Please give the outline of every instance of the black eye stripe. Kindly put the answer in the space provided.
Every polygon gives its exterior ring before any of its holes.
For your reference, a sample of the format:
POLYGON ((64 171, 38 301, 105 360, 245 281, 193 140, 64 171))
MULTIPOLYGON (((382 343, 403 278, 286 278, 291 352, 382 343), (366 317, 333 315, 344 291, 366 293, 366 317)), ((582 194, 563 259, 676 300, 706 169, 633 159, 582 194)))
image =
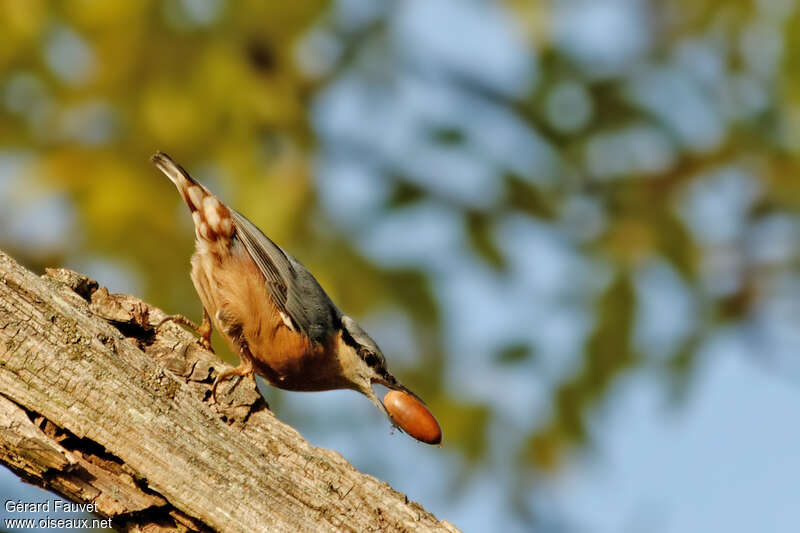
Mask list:
POLYGON ((357 342, 355 340, 346 329, 342 329, 341 331, 342 333, 342 337, 345 343, 350 346, 357 349, 359 346, 357 342))
POLYGON ((356 351, 361 359, 370 367, 378 367, 382 366, 381 359, 372 349, 357 341, 345 327, 341 327, 341 332, 342 340, 356 351))

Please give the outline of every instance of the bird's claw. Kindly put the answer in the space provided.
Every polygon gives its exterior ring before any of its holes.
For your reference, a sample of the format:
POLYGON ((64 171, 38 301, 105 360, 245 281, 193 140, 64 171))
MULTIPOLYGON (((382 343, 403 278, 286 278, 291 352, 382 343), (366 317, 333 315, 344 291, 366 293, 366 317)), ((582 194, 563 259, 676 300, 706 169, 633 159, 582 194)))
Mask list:
POLYGON ((214 382, 211 389, 211 396, 213 403, 218 404, 217 393, 218 386, 221 382, 230 377, 233 376, 237 378, 236 381, 231 389, 231 392, 237 386, 243 375, 246 375, 246 373, 242 373, 238 367, 231 370, 224 372, 217 377, 214 382))
POLYGON ((186 317, 182 315, 177 314, 175 315, 170 315, 161 320, 155 327, 156 330, 160 330, 165 324, 170 322, 174 322, 178 324, 183 325, 191 329, 197 333, 201 327, 199 326, 186 317))
POLYGON ((204 337, 200 337, 197 342, 199 343, 201 347, 208 351, 212 353, 215 353, 209 339, 204 337))
POLYGON ((173 322, 184 326, 190 329, 200 336, 198 342, 202 348, 212 353, 215 353, 210 341, 211 331, 211 324, 206 315, 204 315, 204 320, 199 326, 183 315, 175 314, 177 315, 170 315, 161 320, 155 327, 156 331, 157 331, 168 322, 173 322))

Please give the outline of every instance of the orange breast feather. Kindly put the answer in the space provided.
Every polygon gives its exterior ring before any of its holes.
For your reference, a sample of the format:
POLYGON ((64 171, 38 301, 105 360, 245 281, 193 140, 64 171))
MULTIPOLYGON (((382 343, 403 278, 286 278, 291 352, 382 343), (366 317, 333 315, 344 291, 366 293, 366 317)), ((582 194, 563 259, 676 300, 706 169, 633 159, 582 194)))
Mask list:
MULTIPOLYGON (((238 322, 249 349, 255 360, 257 372, 275 386, 292 390, 325 390, 339 386, 338 379, 332 383, 333 376, 339 376, 336 370, 338 362, 330 349, 331 343, 324 345, 316 344, 290 326, 272 301, 267 291, 264 278, 256 265, 243 248, 235 246, 226 253, 215 254, 199 252, 193 262, 192 278, 201 281, 195 284, 218 330, 224 333, 227 329, 225 324, 218 323, 217 312, 222 308, 225 314, 238 322)), ((232 350, 238 354, 239 348, 233 339, 227 338, 232 350)))

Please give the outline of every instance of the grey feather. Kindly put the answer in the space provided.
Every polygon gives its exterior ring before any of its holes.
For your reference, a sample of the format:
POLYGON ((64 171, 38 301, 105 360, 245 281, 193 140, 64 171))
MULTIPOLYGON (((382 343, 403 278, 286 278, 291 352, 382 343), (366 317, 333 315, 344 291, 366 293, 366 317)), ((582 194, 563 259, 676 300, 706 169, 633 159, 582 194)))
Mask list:
POLYGON ((252 223, 238 212, 231 210, 232 216, 236 230, 234 238, 239 239, 264 276, 268 292, 277 308, 289 317, 298 330, 316 342, 323 343, 328 340, 325 336, 332 331, 341 314, 314 277, 306 268, 272 241, 252 223))

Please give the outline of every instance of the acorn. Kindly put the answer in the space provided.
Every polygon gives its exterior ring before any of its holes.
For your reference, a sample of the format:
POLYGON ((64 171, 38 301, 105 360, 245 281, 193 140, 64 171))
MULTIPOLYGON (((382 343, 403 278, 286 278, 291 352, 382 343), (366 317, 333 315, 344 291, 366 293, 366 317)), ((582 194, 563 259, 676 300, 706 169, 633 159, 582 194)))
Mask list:
POLYGON ((383 404, 396 426, 409 435, 422 442, 429 444, 436 445, 441 443, 442 433, 439 425, 436 419, 420 400, 407 392, 396 390, 391 390, 384 397, 383 404))

